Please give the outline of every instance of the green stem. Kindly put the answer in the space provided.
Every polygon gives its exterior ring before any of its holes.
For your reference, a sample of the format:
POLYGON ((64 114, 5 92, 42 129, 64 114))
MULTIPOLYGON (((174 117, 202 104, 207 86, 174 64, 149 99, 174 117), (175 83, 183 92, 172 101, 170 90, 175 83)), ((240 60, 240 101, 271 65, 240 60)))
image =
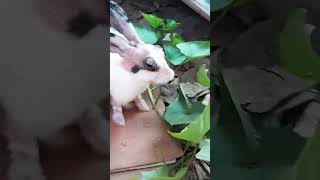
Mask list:
POLYGON ((195 158, 196 152, 197 154, 198 147, 195 147, 189 160, 187 163, 187 166, 185 167, 189 167, 194 160, 195 158))
POLYGON ((184 162, 183 164, 184 161, 183 160, 186 152, 189 148, 191 146, 191 142, 188 142, 186 145, 186 146, 182 154, 181 160, 182 158, 181 167, 182 169, 183 167, 184 162))
POLYGON ((152 91, 150 87, 147 88, 148 96, 149 98, 153 108, 159 117, 163 120, 164 120, 161 114, 156 107, 156 100, 155 102, 154 97, 152 91))
POLYGON ((148 96, 152 105, 153 109, 155 109, 155 104, 154 97, 152 93, 152 91, 150 87, 147 88, 148 96))

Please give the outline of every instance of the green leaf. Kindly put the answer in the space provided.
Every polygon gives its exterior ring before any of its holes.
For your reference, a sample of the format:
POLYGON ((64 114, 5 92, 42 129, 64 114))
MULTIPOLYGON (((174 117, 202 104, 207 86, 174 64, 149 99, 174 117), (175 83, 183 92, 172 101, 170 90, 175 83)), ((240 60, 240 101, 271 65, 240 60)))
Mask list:
POLYGON ((187 169, 186 167, 182 168, 178 171, 174 177, 169 177, 169 167, 164 165, 164 166, 159 167, 152 171, 146 172, 142 172, 142 179, 140 180, 181 180, 185 175, 187 171, 187 169))
POLYGON ((205 57, 210 55, 210 42, 208 41, 191 41, 189 42, 185 42, 177 44, 177 48, 181 51, 180 52, 186 56, 190 59, 196 58, 205 57))
POLYGON ((159 33, 152 30, 139 25, 134 25, 135 29, 137 33, 141 39, 141 40, 147 44, 154 44, 159 40, 160 36, 160 34, 159 33))
POLYGON ((178 101, 174 101, 170 103, 168 107, 166 109, 164 114, 164 118, 170 125, 187 124, 193 121, 199 116, 200 116, 204 108, 204 106, 201 102, 191 103, 189 108, 188 103, 188 102, 181 91, 179 91, 179 94, 178 101))
POLYGON ((294 173, 290 176, 288 177, 292 179, 292 176, 294 177, 294 180, 319 180, 320 178, 320 173, 319 169, 320 165, 320 158, 319 154, 320 150, 320 128, 318 128, 312 138, 308 140, 295 166, 291 172, 294 173))
POLYGON ((167 44, 163 46, 165 54, 169 62, 174 65, 179 65, 183 63, 187 58, 185 55, 183 55, 177 47, 171 44, 167 44))
POLYGON ((244 126, 234 103, 224 81, 220 80, 220 97, 221 109, 219 119, 214 125, 212 130, 213 146, 215 150, 211 149, 212 161, 215 165, 215 175, 216 179, 256 180, 277 180, 274 176, 284 172, 293 166, 304 142, 302 138, 301 138, 289 129, 280 128, 276 129, 270 129, 260 130, 259 133, 262 138, 260 142, 260 149, 253 151, 247 137, 244 126))
POLYGON ((170 104, 166 109, 164 116, 164 118, 170 125, 187 124, 195 120, 201 113, 203 109, 203 104, 200 102, 198 102, 191 104, 191 108, 188 110, 187 106, 178 101, 175 101, 171 103, 170 104))
POLYGON ((200 143, 200 142, 206 133, 209 131, 210 127, 210 104, 204 108, 204 109, 201 115, 197 117, 197 119, 196 120, 192 122, 180 132, 179 133, 169 132, 170 135, 178 139, 185 140, 196 144, 200 143))
POLYGON ((167 19, 166 19, 163 24, 163 27, 162 27, 164 31, 170 31, 178 27, 179 23, 178 24, 175 20, 167 19))
POLYGON ((204 86, 206 87, 210 87, 210 80, 207 75, 207 71, 206 66, 204 63, 203 65, 201 65, 197 73, 197 82, 198 82, 204 86))
POLYGON ((223 9, 228 6, 230 5, 235 1, 233 0, 211 0, 211 11, 214 11, 212 12, 217 11, 223 9))
POLYGON ((171 33, 170 36, 171 44, 175 46, 180 43, 184 42, 183 38, 178 34, 176 33, 171 33))
POLYGON ((210 139, 203 139, 200 143, 200 151, 196 154, 196 158, 202 160, 209 162, 210 162, 210 139))
POLYGON ((143 17, 146 21, 152 28, 156 28, 163 24, 163 22, 164 20, 160 18, 150 14, 146 14, 142 12, 141 13, 143 17))
POLYGON ((304 13, 298 10, 296 10, 289 15, 286 22, 285 26, 283 30, 280 34, 280 64, 286 68, 289 71, 303 78, 313 80, 320 82, 320 58, 318 54, 314 51, 312 45, 310 41, 310 35, 307 33, 305 28, 306 20, 304 13))

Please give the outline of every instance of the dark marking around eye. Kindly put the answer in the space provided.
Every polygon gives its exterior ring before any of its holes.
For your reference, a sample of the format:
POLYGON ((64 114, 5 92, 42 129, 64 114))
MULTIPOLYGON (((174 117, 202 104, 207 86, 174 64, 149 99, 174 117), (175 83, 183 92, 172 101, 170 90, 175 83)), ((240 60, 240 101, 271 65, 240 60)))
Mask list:
POLYGON ((138 65, 135 65, 131 68, 131 72, 136 73, 140 70, 140 67, 138 65))
POLYGON ((110 37, 115 37, 116 35, 115 34, 110 32, 110 37))
POLYGON ((98 19, 89 12, 85 10, 81 11, 74 17, 69 21, 69 27, 67 31, 71 33, 75 36, 79 38, 80 38, 86 35, 87 34, 95 27, 100 23, 100 20, 98 19))

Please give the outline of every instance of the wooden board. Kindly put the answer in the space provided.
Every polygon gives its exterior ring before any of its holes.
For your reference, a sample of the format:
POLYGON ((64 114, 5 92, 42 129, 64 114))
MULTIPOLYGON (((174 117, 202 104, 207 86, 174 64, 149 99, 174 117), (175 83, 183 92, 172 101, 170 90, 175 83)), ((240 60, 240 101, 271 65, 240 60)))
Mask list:
MULTIPOLYGON (((114 122, 110 121, 110 169, 111 173, 158 166, 162 165, 164 160, 169 164, 174 163, 176 159, 182 155, 182 150, 175 141, 174 139, 169 136, 165 122, 157 115, 155 111, 145 112, 141 112, 136 108, 129 110, 125 110, 124 115, 126 119, 126 125, 122 127, 117 126, 114 122)), ((164 103, 160 100, 156 107, 163 113, 164 109, 164 103)))

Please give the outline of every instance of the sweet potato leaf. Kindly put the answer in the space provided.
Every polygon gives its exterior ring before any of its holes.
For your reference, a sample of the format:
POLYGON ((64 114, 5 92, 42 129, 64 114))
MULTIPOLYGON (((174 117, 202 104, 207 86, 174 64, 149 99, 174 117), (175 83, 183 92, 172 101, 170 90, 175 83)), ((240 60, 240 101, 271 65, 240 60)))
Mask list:
POLYGON ((181 53, 188 57, 188 59, 191 59, 205 57, 210 55, 210 42, 208 41, 191 41, 189 42, 185 42, 177 44, 177 48, 181 51, 181 53))
POLYGON ((159 40, 160 36, 160 34, 159 33, 152 30, 153 29, 148 28, 138 25, 134 25, 134 27, 138 35, 141 39, 141 40, 147 44, 154 44, 159 40))
POLYGON ((179 65, 183 63, 187 58, 186 56, 182 54, 178 48, 174 45, 170 44, 167 44, 163 46, 165 54, 169 62, 174 65, 179 65))
POLYGON ((206 133, 209 131, 210 127, 210 104, 208 104, 204 109, 201 115, 198 116, 197 119, 192 122, 187 126, 180 132, 179 133, 169 132, 170 135, 178 139, 179 139, 191 142, 196 144, 200 143, 200 142, 206 133))
POLYGON ((142 12, 141 13, 143 17, 146 21, 152 28, 156 28, 163 24, 163 22, 164 20, 160 18, 150 14, 146 14, 142 12))

